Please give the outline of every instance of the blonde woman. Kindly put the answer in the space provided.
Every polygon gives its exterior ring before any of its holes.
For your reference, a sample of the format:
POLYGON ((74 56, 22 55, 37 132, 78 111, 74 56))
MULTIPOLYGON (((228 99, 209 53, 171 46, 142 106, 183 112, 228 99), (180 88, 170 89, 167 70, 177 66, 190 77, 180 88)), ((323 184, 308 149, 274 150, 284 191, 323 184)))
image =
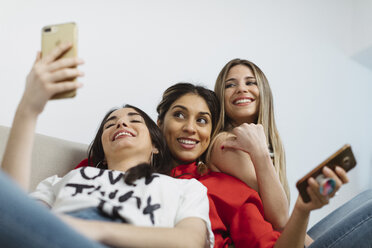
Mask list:
MULTIPOLYGON (((210 168, 215 171, 225 172, 243 181, 253 189, 257 189, 262 200, 265 219, 272 223, 275 229, 288 228, 295 212, 297 207, 303 204, 302 199, 298 198, 291 219, 286 223, 289 199, 289 189, 286 176, 284 149, 274 120, 273 98, 267 78, 258 66, 248 60, 234 59, 226 64, 218 75, 215 86, 215 91, 220 101, 221 109, 218 126, 220 130, 230 131, 217 136, 210 148, 219 151, 214 153, 210 151, 207 156, 210 162, 210 168), (240 163, 231 163, 232 159, 223 159, 223 153, 240 153, 240 163)), ((368 241, 368 236, 372 235, 371 221, 372 209, 372 190, 366 190, 329 215, 309 230, 305 243, 311 247, 371 247, 372 242, 368 241)), ((330 170, 323 171, 326 176, 332 176, 338 183, 338 187, 348 182, 347 175, 341 167, 337 167, 335 174, 330 170)), ((315 192, 317 199, 321 199, 322 204, 328 203, 328 199, 324 199, 315 192)), ((315 189, 320 186, 312 179, 315 189)))
MULTIPOLYGON (((289 190, 285 168, 285 157, 284 150, 274 119, 273 99, 270 87, 267 79, 264 74, 256 65, 251 62, 246 60, 234 59, 226 64, 218 75, 215 86, 215 91, 221 105, 221 109, 218 127, 221 130, 230 130, 243 124, 252 124, 249 129, 253 136, 265 136, 264 140, 255 147, 254 151, 249 153, 251 160, 246 164, 239 164, 240 168, 246 170, 251 173, 240 173, 236 176, 249 185, 253 184, 261 186, 257 189, 263 202, 266 219, 270 222, 276 230, 281 230, 288 220, 289 200, 289 190)), ((226 171, 222 171, 231 174, 234 172, 226 171)))

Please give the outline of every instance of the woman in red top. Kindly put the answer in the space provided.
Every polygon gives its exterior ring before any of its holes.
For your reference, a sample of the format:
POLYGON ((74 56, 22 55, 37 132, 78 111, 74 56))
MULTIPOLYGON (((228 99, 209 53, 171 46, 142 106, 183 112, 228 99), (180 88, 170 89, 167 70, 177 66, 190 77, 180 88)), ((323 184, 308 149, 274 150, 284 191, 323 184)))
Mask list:
MULTIPOLYGON (((286 178, 284 150, 275 124, 272 93, 267 79, 258 66, 248 60, 234 59, 226 64, 219 74, 215 86, 215 91, 221 103, 220 121, 218 125, 220 129, 232 132, 232 134, 222 135, 217 139, 212 156, 210 156, 211 166, 213 170, 229 173, 245 182, 253 188, 259 184, 260 196, 264 204, 265 218, 269 218, 267 210, 284 197, 277 194, 279 188, 284 189, 289 201, 289 192, 286 178), (256 177, 250 177, 248 172, 254 170, 256 177), (274 188, 267 186, 274 182, 278 187, 274 188), (268 148, 273 162, 270 166, 268 148), (256 163, 259 158, 267 163, 256 163), (251 165, 243 160, 252 160, 251 165), (234 158, 228 157, 230 152, 234 158), (239 157, 233 153, 240 153, 239 157), (226 148, 221 151, 221 147, 226 148)), ((371 217, 372 213, 372 190, 360 194, 325 218, 310 230, 309 234, 315 241, 308 236, 306 244, 312 247, 370 247, 372 243, 368 244, 369 237, 372 233, 371 217)), ((323 172, 327 176, 334 177, 337 183, 336 191, 341 184, 348 181, 345 171, 341 167, 336 167, 336 174, 329 170, 323 172)), ((283 230, 282 235, 286 232, 297 209, 301 209, 304 205, 300 197, 296 203, 291 219, 283 230)), ((323 203, 328 202, 327 198, 319 197, 323 203)), ((331 197, 336 193, 334 192, 329 196, 331 197)), ((279 219, 279 223, 284 223, 279 219)))
MULTIPOLYGON (((245 182, 224 173, 210 172, 205 175, 200 174, 202 162, 205 158, 207 148, 216 131, 216 117, 218 111, 213 94, 206 89, 189 84, 181 83, 172 86, 165 91, 162 100, 157 108, 158 114, 158 124, 162 130, 172 154, 174 167, 172 175, 182 178, 196 178, 207 187, 210 205, 210 217, 215 238, 215 247, 226 247, 233 243, 236 247, 303 247, 309 212, 326 204, 328 200, 319 194, 317 183, 313 180, 309 181, 310 186, 308 191, 314 201, 304 204, 300 199, 296 204, 295 209, 288 223, 281 234, 273 229, 272 225, 265 220, 264 207, 257 192, 249 186, 249 181, 245 182)), ((326 175, 333 178, 337 181, 337 187, 341 186, 341 180, 331 171, 325 171, 326 175)), ((242 138, 246 141, 247 134, 256 132, 245 129, 242 138)), ((262 153, 263 147, 258 145, 261 150, 257 149, 249 154, 262 153)), ((252 145, 262 140, 262 131, 261 136, 254 141, 250 141, 252 145)), ((254 163, 262 164, 259 158, 254 163)), ((346 175, 341 173, 340 177, 344 179, 346 175)), ((247 158, 245 161, 241 160, 244 164, 248 163, 247 158)), ((268 150, 266 145, 266 154, 268 150)))

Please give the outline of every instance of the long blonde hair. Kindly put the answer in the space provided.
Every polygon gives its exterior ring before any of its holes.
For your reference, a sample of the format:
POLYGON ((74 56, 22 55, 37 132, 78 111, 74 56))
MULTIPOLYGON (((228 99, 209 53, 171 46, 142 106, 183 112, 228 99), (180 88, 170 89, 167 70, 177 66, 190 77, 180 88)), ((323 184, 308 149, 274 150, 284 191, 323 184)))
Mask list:
POLYGON ((256 124, 262 124, 263 126, 269 148, 273 155, 273 161, 275 169, 279 176, 280 181, 285 191, 288 201, 290 200, 290 195, 286 173, 286 168, 285 153, 283 145, 275 123, 273 101, 273 97, 267 78, 258 66, 247 60, 237 59, 233 59, 225 65, 219 74, 216 81, 214 90, 221 104, 221 108, 219 120, 216 128, 221 131, 228 130, 234 127, 231 119, 226 115, 224 103, 225 93, 225 83, 228 73, 233 66, 240 65, 244 65, 251 69, 256 79, 260 97, 259 112, 258 119, 256 124))

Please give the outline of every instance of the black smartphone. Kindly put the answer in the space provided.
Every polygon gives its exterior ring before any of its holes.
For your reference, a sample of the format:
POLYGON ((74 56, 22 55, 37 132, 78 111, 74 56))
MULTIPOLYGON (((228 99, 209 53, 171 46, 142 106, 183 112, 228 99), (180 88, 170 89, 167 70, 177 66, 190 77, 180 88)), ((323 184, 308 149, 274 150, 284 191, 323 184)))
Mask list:
POLYGON ((296 186, 302 198, 305 203, 311 200, 306 190, 308 186, 307 180, 311 177, 316 178, 322 174, 322 170, 324 166, 326 166, 334 171, 336 166, 342 167, 346 172, 350 170, 356 166, 356 161, 350 145, 346 144, 315 168, 307 174, 296 183, 296 186))

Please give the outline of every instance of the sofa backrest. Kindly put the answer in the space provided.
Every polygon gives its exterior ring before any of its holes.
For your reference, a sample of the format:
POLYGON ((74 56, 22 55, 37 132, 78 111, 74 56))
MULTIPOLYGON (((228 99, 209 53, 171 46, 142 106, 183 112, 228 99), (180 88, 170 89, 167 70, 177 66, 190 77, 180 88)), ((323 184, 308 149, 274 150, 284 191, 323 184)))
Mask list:
MULTIPOLYGON (((33 191, 39 182, 48 177, 56 174, 62 176, 72 169, 83 159, 87 157, 87 151, 88 145, 64 140, 36 133, 32 156, 32 170, 30 186, 30 191, 33 191)), ((10 129, 11 128, 0 125, 0 162, 2 159, 10 129)))

